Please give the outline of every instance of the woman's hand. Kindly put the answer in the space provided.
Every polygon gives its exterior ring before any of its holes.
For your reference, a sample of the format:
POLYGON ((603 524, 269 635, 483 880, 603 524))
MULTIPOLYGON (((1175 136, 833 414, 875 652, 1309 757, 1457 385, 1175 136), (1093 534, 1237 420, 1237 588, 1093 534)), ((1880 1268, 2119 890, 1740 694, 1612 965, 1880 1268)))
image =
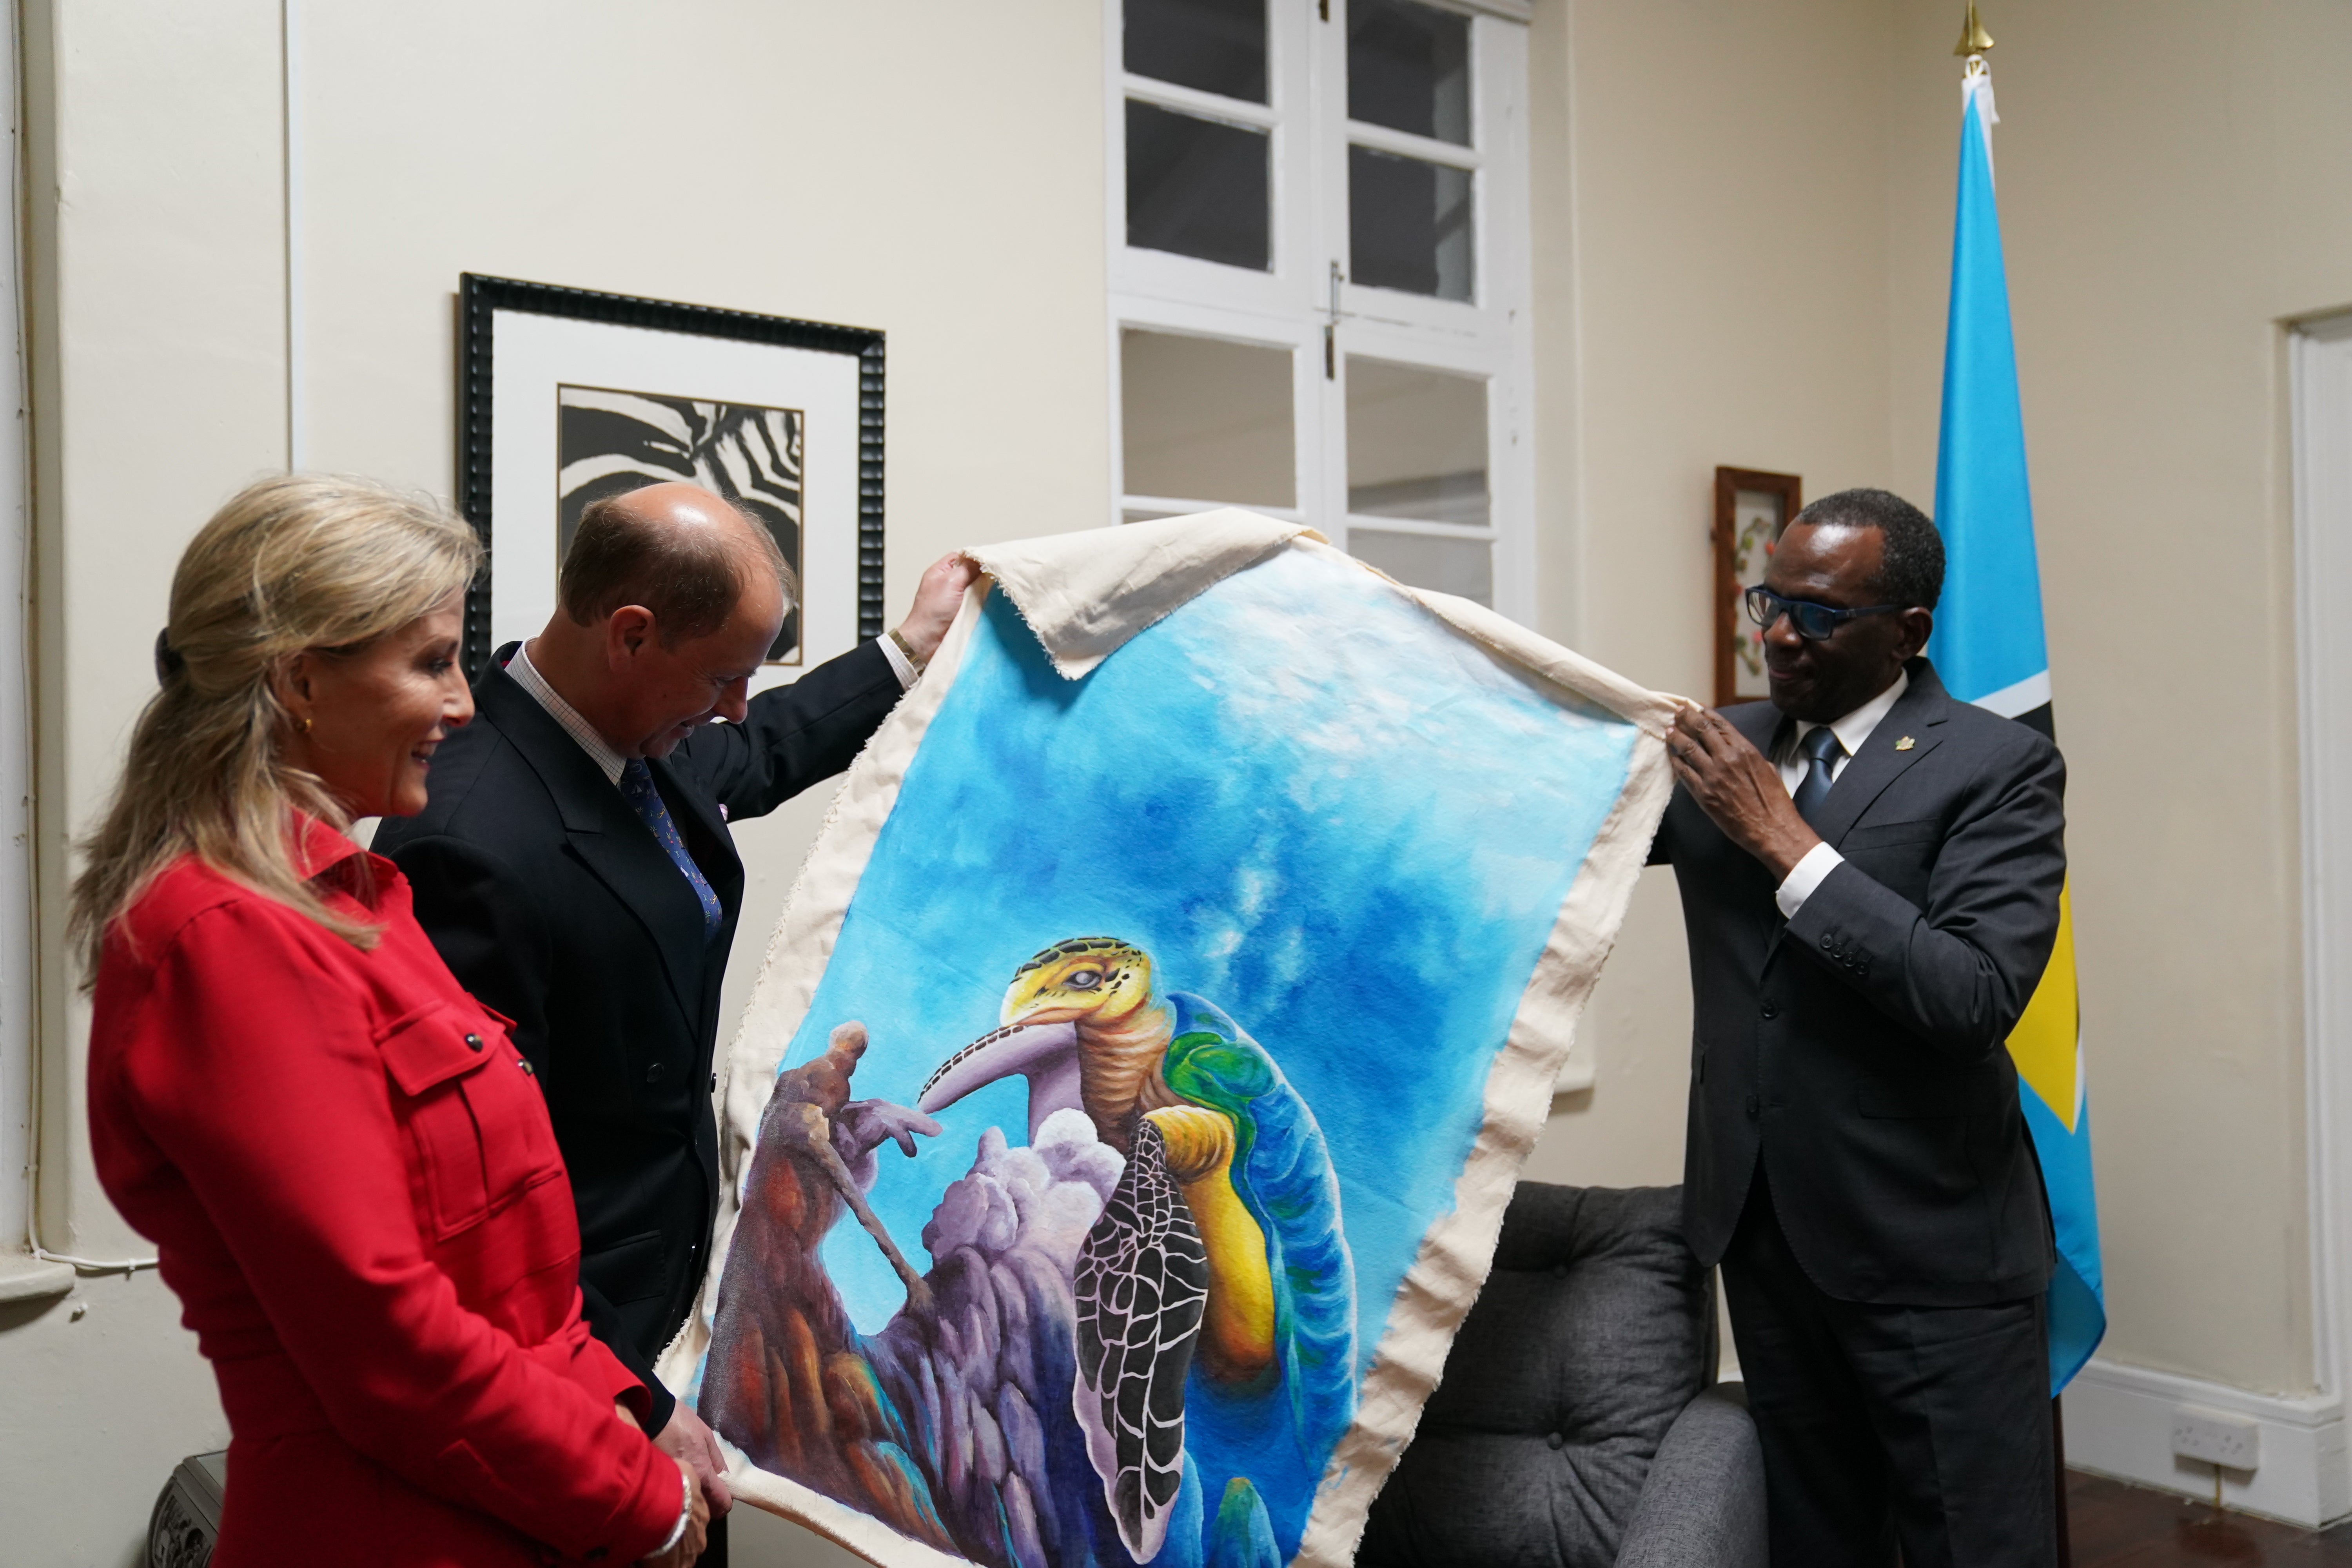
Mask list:
POLYGON ((669 1551, 650 1555, 640 1560, 645 1568, 690 1568, 701 1555, 706 1545, 709 1509, 703 1491, 691 1467, 683 1459, 675 1461, 681 1476, 689 1511, 685 1530, 669 1551))

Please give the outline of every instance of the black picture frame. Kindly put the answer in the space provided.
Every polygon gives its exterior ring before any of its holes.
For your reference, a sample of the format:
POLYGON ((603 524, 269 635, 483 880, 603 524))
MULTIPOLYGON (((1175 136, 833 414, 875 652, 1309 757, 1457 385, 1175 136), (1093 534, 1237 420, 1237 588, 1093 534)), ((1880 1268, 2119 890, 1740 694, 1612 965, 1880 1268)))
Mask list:
POLYGON ((461 275, 458 293, 457 411, 456 493, 459 510, 478 534, 486 550, 484 566, 467 594, 461 658, 469 677, 479 677, 491 658, 490 608, 497 537, 492 499, 494 440, 492 395, 496 368, 495 320, 499 311, 524 311, 574 320, 844 354, 856 362, 858 395, 856 594, 857 636, 862 641, 884 634, 885 491, 885 332, 878 331, 467 272, 461 275))

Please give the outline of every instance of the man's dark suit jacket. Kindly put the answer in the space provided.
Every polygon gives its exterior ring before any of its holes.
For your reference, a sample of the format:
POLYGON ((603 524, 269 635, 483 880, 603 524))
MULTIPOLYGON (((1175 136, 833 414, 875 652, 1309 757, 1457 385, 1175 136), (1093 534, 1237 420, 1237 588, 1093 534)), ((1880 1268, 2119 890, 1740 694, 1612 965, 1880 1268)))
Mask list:
POLYGON ((589 1322, 655 1395, 654 1430, 668 1420, 671 1403, 649 1366, 683 1321, 699 1279, 717 1205, 717 1141, 710 1088, 721 979, 742 901, 744 876, 727 823, 764 814, 814 782, 844 770, 902 693, 887 658, 871 642, 751 701, 745 723, 705 725, 650 771, 688 848, 722 905, 721 926, 709 938, 698 896, 625 798, 549 712, 506 671, 511 644, 476 684, 477 718, 445 739, 434 758, 427 809, 413 818, 385 820, 373 844, 412 881, 416 916, 461 984, 516 1022, 512 1038, 536 1068, 572 1184, 582 1236, 581 1282, 589 1322))
MULTIPOLYGON (((1717 1262, 1730 1243, 1760 1156, 1776 1213, 1795 1255, 1815 1284, 1836 1300, 1923 1306, 1974 1305, 2032 1295, 2044 1289, 2053 1262, 2045 1203, 2005 1041, 2030 1000, 2054 944, 2063 873, 2062 759, 2049 740, 2027 727, 1950 698, 1925 658, 1912 661, 1909 687, 1835 780, 1814 828, 1844 858, 1785 923, 1774 900, 1777 880, 1677 788, 1651 855, 1675 867, 1688 933, 1696 1020, 1685 1172, 1685 1235, 1703 1262, 1717 1262)), ((1769 702, 1729 707, 1722 716, 1769 757, 1786 721, 1769 702)))

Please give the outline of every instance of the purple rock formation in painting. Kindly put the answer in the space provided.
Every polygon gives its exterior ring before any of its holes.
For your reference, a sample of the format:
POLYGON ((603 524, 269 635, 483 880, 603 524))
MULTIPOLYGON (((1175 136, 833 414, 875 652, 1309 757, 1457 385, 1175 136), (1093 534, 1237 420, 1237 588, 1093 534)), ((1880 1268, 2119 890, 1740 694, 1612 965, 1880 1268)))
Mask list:
POLYGON ((887 1140, 912 1152, 914 1134, 937 1131, 927 1117, 886 1102, 848 1099, 866 1032, 853 1024, 835 1030, 826 1054, 781 1076, 764 1117, 719 1300, 700 1405, 705 1418, 756 1464, 879 1518, 905 1535, 992 1568, 1127 1565, 1072 1408, 1074 1306, 1069 1284, 1077 1251, 1124 1168, 1081 1111, 1061 1110, 1040 1125, 1030 1148, 1010 1148, 999 1130, 985 1131, 971 1171, 949 1186, 920 1238, 935 1263, 919 1279, 862 1199, 879 1174, 875 1153, 887 1140), (874 1237, 908 1283, 908 1302, 878 1334, 857 1333, 823 1269, 816 1248, 846 1209, 874 1237))

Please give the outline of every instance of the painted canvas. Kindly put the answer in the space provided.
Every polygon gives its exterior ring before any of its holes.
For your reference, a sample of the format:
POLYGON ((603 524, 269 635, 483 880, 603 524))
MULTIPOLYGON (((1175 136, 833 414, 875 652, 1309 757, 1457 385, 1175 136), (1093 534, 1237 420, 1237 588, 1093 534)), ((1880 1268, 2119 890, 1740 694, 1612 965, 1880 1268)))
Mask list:
POLYGON ((791 901, 728 1068, 723 1153, 733 1184, 699 1311, 662 1366, 728 1443, 740 1492, 887 1564, 964 1561, 1004 1568, 1252 1568, 1345 1562, 1486 1269, 1501 1213, 1665 801, 1668 703, 1465 601, 1403 588, 1295 526, 1231 510, 973 552, 987 572, 936 660, 853 771, 791 901))

